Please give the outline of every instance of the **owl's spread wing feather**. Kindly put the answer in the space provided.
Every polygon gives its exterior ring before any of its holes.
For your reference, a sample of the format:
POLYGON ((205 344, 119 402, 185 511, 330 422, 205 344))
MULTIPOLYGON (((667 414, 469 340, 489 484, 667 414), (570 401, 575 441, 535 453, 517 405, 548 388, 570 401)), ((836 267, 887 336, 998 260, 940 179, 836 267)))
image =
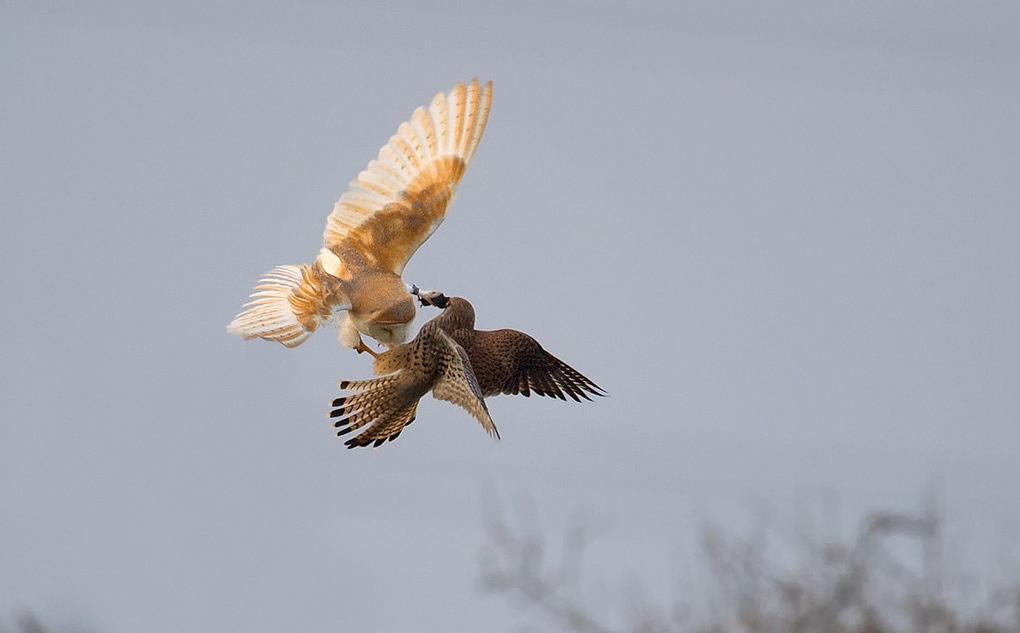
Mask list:
POLYGON ((492 99, 492 82, 481 85, 475 80, 466 85, 459 84, 447 94, 437 94, 428 108, 418 108, 361 173, 340 198, 328 219, 324 235, 324 247, 341 254, 350 249, 357 251, 371 267, 400 275, 409 259, 443 221, 456 188, 476 150, 485 128, 492 99))

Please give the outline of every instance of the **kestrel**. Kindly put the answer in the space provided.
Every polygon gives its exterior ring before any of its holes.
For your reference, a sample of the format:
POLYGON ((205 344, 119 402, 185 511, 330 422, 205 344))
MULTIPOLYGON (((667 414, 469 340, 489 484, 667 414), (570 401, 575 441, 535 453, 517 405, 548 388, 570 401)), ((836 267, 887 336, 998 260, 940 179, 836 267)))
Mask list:
POLYGON ((589 395, 604 396, 605 392, 598 385, 567 364, 546 351, 535 339, 525 333, 510 329, 487 331, 474 329, 476 312, 470 302, 460 297, 449 297, 439 292, 416 292, 422 305, 431 305, 444 310, 433 321, 466 351, 483 395, 487 397, 502 394, 528 396, 532 393, 566 400, 567 396, 578 402, 583 398, 590 401, 589 395))
POLYGON ((372 445, 378 446, 388 440, 394 440, 408 424, 414 421, 419 400, 431 390, 435 398, 459 405, 480 422, 489 434, 498 438, 498 432, 485 404, 482 392, 465 350, 439 327, 438 319, 433 319, 424 325, 412 341, 395 347, 379 355, 374 364, 376 374, 388 374, 378 378, 360 381, 340 381, 340 389, 359 391, 352 395, 335 399, 330 417, 339 418, 335 425, 340 436, 367 426, 363 432, 344 443, 349 448, 372 445))
POLYGON ((375 354, 361 339, 363 333, 388 346, 405 342, 416 311, 413 299, 401 276, 407 261, 444 220, 451 199, 482 138, 491 105, 492 84, 475 81, 455 86, 448 94, 438 93, 427 108, 418 108, 338 200, 326 223, 322 248, 312 264, 278 266, 261 278, 244 310, 230 324, 227 330, 246 339, 263 338, 291 347, 301 344, 312 332, 338 312, 339 338, 343 346, 375 354))
POLYGON ((482 398, 500 394, 541 395, 578 401, 591 399, 589 395, 605 396, 604 390, 582 374, 548 352, 530 335, 511 329, 484 331, 474 329, 475 316, 473 306, 465 299, 436 292, 418 293, 423 305, 431 305, 444 309, 440 315, 426 323, 414 340, 379 355, 374 365, 375 373, 383 377, 361 381, 340 381, 340 388, 359 392, 334 400, 330 417, 339 419, 335 424, 339 436, 367 426, 365 431, 344 443, 349 447, 379 445, 398 436, 404 427, 413 421, 418 400, 431 389, 436 398, 455 402, 469 411, 498 440, 498 434, 482 398))

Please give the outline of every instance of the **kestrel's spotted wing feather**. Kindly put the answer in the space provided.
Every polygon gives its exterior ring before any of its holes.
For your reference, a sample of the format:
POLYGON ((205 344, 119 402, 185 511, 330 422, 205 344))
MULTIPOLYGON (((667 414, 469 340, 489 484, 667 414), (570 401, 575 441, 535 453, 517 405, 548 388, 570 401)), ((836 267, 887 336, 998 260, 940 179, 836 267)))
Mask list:
POLYGON ((596 384, 569 365, 549 353, 533 337, 515 330, 506 329, 493 331, 476 331, 471 356, 474 362, 477 376, 485 396, 501 394, 528 396, 532 393, 566 400, 568 396, 579 403, 581 398, 592 400, 588 395, 604 396, 605 392, 596 384))
POLYGON ((465 349, 483 397, 503 394, 528 396, 532 393, 566 400, 568 396, 578 402, 582 399, 591 400, 589 395, 606 396, 605 391, 572 367, 549 353, 532 337, 522 332, 509 329, 491 331, 475 330, 475 308, 463 297, 449 297, 438 291, 417 291, 417 295, 422 304, 440 308, 444 311, 427 325, 439 328, 465 349))
POLYGON ((447 345, 447 351, 442 357, 442 370, 433 388, 433 395, 436 399, 448 401, 463 408, 480 422, 489 435, 499 439, 499 434, 485 404, 480 386, 472 368, 466 351, 449 336, 437 330, 447 345))
POLYGON ((337 434, 342 435, 364 428, 361 433, 344 443, 349 448, 373 445, 377 447, 386 441, 395 439, 405 426, 414 421, 419 400, 431 389, 435 398, 449 401, 462 407, 478 420, 489 434, 499 438, 498 433, 485 405, 465 351, 438 328, 424 328, 412 342, 398 346, 382 354, 376 362, 376 371, 393 371, 376 379, 357 381, 340 381, 340 388, 358 392, 351 395, 335 399, 330 417, 336 419, 337 434))
POLYGON ((357 251, 370 267, 400 275, 411 256, 444 220, 449 202, 476 150, 485 128, 492 99, 492 82, 481 85, 475 80, 466 85, 459 84, 447 94, 437 94, 428 108, 418 108, 361 173, 340 198, 328 220, 324 235, 324 247, 343 257, 351 248, 357 251))

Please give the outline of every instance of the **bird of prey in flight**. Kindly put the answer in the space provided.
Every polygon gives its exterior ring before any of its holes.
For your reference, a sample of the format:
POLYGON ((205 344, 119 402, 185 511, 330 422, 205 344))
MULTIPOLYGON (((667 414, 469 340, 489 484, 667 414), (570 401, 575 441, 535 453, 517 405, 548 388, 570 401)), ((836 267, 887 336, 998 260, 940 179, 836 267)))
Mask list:
POLYGON ((440 315, 426 323, 411 342, 395 347, 379 355, 373 366, 378 378, 356 381, 340 381, 339 387, 356 393, 335 399, 330 417, 337 419, 338 436, 364 428, 361 433, 344 442, 348 448, 381 444, 395 439, 407 425, 414 421, 419 400, 431 390, 435 398, 452 402, 462 407, 480 422, 489 434, 499 439, 498 433, 483 398, 500 394, 540 395, 578 401, 591 399, 589 395, 605 396, 604 390, 579 372, 543 349, 537 341, 525 333, 509 329, 486 331, 474 329, 475 315, 472 305, 465 299, 436 292, 417 293, 422 304, 444 309, 440 315))
POLYGON ((409 259, 444 220, 451 199, 482 138, 491 105, 492 85, 472 81, 435 96, 428 108, 418 108, 340 197, 327 221, 322 248, 312 264, 278 266, 261 278, 244 310, 229 325, 227 330, 246 339, 259 338, 277 341, 290 348, 298 345, 337 312, 341 345, 376 355, 362 340, 362 333, 388 346, 404 343, 415 314, 414 300, 400 276, 409 259))

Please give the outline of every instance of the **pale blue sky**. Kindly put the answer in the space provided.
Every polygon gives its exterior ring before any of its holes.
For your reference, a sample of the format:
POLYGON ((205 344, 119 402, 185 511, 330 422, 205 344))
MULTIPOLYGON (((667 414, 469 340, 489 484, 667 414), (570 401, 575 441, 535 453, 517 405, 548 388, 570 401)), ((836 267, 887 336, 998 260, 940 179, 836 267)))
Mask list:
POLYGON ((614 578, 646 577, 652 594, 668 594, 690 540, 706 518, 737 516, 748 504, 837 504, 848 522, 869 508, 912 508, 937 481, 954 529, 979 564, 1017 566, 1020 388, 1020 248, 1020 12, 1011 2, 934 8, 928 3, 581 3, 280 3, 279 9, 226 1, 186 3, 5 3, 0 10, 0 259, 3 294, 0 388, 0 626, 26 606, 53 623, 82 623, 104 633, 204 631, 515 631, 521 621, 515 609, 476 588, 484 499, 525 500, 552 534, 581 512, 609 525, 590 555, 609 603, 614 578), (410 262, 406 280, 470 298, 483 328, 521 328, 608 390, 612 397, 592 404, 501 397, 489 403, 504 440, 494 443, 461 409, 427 399, 414 426, 380 450, 346 451, 325 418, 339 378, 368 377, 369 360, 340 348, 329 329, 296 350, 227 336, 225 326, 265 269, 314 257, 332 203, 411 111, 437 92, 475 76, 495 82, 490 125, 446 222, 410 262))

